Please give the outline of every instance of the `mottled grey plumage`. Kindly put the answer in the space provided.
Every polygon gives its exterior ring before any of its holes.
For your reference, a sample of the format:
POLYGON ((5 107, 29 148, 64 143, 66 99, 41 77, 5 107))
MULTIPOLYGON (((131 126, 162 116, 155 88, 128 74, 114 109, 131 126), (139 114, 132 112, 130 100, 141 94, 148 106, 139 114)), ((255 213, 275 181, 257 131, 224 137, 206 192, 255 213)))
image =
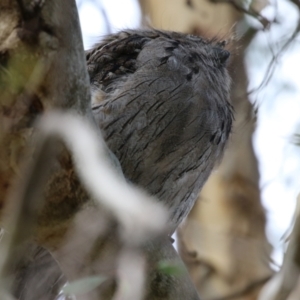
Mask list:
POLYGON ((132 182, 146 189, 150 194, 154 195, 170 209, 171 219, 175 227, 185 217, 192 207, 202 186, 207 179, 215 163, 222 154, 231 129, 232 121, 232 109, 228 101, 230 80, 225 65, 230 53, 223 49, 223 44, 197 37, 178 33, 153 30, 145 31, 137 31, 133 30, 107 36, 104 40, 87 52, 87 60, 93 98, 93 112, 108 145, 120 161, 125 176, 132 182))

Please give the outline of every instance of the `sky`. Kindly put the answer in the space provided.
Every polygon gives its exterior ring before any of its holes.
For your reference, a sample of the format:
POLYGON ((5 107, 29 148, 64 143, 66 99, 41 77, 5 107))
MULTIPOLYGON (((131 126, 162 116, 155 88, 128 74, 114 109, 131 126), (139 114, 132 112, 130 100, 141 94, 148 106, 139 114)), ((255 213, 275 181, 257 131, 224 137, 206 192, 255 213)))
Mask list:
MULTIPOLYGON (((260 91, 252 94, 250 99, 259 107, 258 114, 257 129, 253 140, 256 153, 258 158, 261 177, 261 190, 262 200, 268 217, 267 234, 275 248, 274 257, 277 262, 281 263, 285 245, 282 238, 285 232, 289 230, 294 213, 296 202, 296 198, 299 192, 300 156, 300 147, 295 145, 295 139, 293 135, 300 132, 300 88, 299 81, 300 59, 299 37, 276 62, 276 67, 272 78, 268 85, 260 91)), ((253 41, 249 48, 246 59, 249 77, 249 91, 259 86, 265 75, 271 57, 271 49, 279 49, 288 37, 286 33, 292 33, 297 22, 297 12, 293 5, 283 0, 277 2, 278 25, 273 25, 270 31, 266 32, 261 31, 253 41)), ((274 14, 274 9, 269 7, 263 11, 265 16, 270 17, 274 14)))
POLYGON ((83 3, 79 8, 79 13, 85 50, 89 48, 95 43, 101 39, 101 37, 109 32, 116 32, 122 29, 133 28, 137 28, 139 25, 141 16, 138 2, 135 0, 101 0, 97 1, 81 0, 76 3, 82 2, 83 3), (106 17, 109 24, 109 28, 107 28, 107 23, 104 16, 101 12, 102 7, 105 11, 106 17), (100 5, 94 4, 99 3, 100 5))
MULTIPOLYGON (((295 208, 297 195, 299 191, 300 157, 300 148, 293 143, 293 134, 300 131, 300 87, 299 83, 300 57, 299 37, 297 42, 284 53, 276 62, 276 69, 267 87, 251 94, 251 99, 258 108, 257 130, 254 135, 253 142, 259 162, 262 201, 265 208, 268 220, 266 231, 268 237, 274 248, 273 257, 277 264, 281 264, 285 245, 282 238, 290 226, 295 208)), ((141 14, 136 0, 98 0, 99 6, 96 1, 83 0, 79 10, 81 24, 85 49, 89 48, 108 32, 114 32, 127 28, 137 28, 140 23, 141 14), (101 6, 105 12, 101 11, 101 6)), ((276 9, 268 6, 262 13, 267 17, 271 17, 277 13, 280 24, 271 26, 271 31, 258 33, 250 46, 246 57, 246 61, 249 77, 249 90, 256 89, 264 78, 271 56, 271 49, 279 49, 281 45, 287 38, 286 33, 291 33, 296 23, 297 15, 295 8, 284 0, 279 0, 276 9)))

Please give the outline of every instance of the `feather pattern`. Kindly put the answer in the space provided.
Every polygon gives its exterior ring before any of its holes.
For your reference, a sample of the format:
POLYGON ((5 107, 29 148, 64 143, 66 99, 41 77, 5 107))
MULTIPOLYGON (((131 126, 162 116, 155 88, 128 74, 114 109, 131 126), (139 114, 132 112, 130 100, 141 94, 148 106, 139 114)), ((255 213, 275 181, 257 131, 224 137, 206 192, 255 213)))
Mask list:
POLYGON ((86 54, 93 98, 93 110, 94 116, 102 131, 107 144, 120 161, 124 174, 129 181, 144 188, 152 195, 156 196, 170 210, 170 220, 175 228, 191 209, 202 187, 216 163, 221 157, 232 127, 233 111, 229 102, 230 80, 226 68, 226 62, 230 53, 224 49, 224 43, 215 41, 206 40, 200 37, 180 33, 152 30, 145 31, 129 30, 108 36, 100 43, 96 45, 86 54))

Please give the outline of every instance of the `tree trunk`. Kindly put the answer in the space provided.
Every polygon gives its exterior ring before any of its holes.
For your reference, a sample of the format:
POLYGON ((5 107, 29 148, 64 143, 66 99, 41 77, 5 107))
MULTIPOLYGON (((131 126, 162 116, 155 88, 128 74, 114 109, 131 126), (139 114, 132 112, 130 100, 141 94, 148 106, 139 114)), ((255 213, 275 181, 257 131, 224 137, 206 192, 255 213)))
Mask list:
POLYGON ((148 299, 161 299, 160 293, 164 294, 164 299, 184 299, 197 300, 198 296, 185 270, 181 272, 179 281, 175 275, 165 274, 158 269, 158 263, 165 259, 179 265, 180 260, 166 237, 162 238, 166 216, 165 210, 146 195, 125 182, 118 163, 106 146, 92 117, 90 105, 90 88, 76 7, 73 0, 58 1, 3 0, 0 5, 0 98, 1 102, 0 151, 0 201, 1 225, 5 230, 0 246, 0 299, 12 299, 9 292, 19 299, 25 300, 38 299, 49 300, 54 298, 64 282, 94 275, 102 275, 107 279, 98 289, 80 296, 77 299, 134 299, 141 298, 141 291, 146 293, 148 299), (48 113, 55 109, 72 114, 48 113), (145 263, 150 271, 148 278, 143 267, 145 263), (141 274, 147 278, 144 284, 139 276, 133 274, 141 274), (137 254, 130 260, 123 259, 133 253, 137 254), (107 184, 106 179, 111 177, 114 181, 107 184), (119 191, 117 197, 111 197, 119 191))

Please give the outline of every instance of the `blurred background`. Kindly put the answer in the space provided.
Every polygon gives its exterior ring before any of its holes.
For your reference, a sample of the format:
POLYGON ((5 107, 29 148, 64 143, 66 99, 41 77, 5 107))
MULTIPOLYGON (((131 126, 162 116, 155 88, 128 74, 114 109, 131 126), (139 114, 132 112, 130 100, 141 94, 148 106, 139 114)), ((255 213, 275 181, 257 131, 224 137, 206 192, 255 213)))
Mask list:
MULTIPOLYGON (((233 79, 232 98, 236 113, 236 121, 231 141, 221 165, 213 174, 199 197, 201 199, 179 231, 179 251, 189 270, 192 277, 198 288, 207 293, 208 299, 218 299, 236 287, 236 292, 267 277, 282 264, 287 234, 291 226, 299 192, 300 156, 300 78, 299 73, 300 65, 299 12, 300 3, 295 0, 262 1, 204 0, 77 0, 85 49, 88 49, 105 35, 124 29, 145 26, 168 30, 173 30, 200 35, 208 38, 215 37, 229 41, 228 47, 232 54, 231 62, 228 67, 233 79), (223 290, 223 294, 216 295, 207 288, 203 289, 203 284, 223 290), (244 275, 244 280, 236 279, 244 275), (244 267, 239 266, 241 261, 244 267)), ((255 299, 256 291, 251 294, 237 299, 255 299)))

